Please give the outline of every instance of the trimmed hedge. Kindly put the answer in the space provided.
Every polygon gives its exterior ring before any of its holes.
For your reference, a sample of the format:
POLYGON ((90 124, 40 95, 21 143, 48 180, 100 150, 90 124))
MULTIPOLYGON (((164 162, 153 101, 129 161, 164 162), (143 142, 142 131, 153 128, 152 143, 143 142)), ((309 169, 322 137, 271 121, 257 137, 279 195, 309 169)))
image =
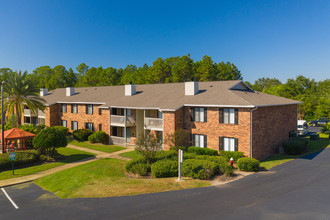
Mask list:
POLYGON ((76 140, 81 141, 87 141, 89 136, 93 134, 93 131, 92 131, 88 129, 77 129, 79 130, 75 130, 73 133, 73 136, 76 140))
POLYGON ((136 174, 137 174, 141 176, 146 176, 148 171, 148 169, 149 169, 151 168, 147 165, 149 164, 143 163, 135 163, 137 164, 133 164, 130 169, 130 172, 136 174))
MULTIPOLYGON (((28 150, 26 151, 21 151, 15 152, 16 154, 16 159, 14 162, 14 166, 21 165, 32 163, 35 162, 39 160, 40 154, 35 150, 28 150)), ((0 154, 0 170, 4 170, 11 169, 11 160, 10 162, 8 153, 4 153, 6 154, 0 154)))
POLYGON ((259 170, 260 163, 261 162, 253 158, 245 157, 243 158, 241 158, 237 161, 237 165, 238 167, 241 171, 254 172, 259 170))
POLYGON ((205 148, 203 148, 191 146, 191 147, 188 148, 188 152, 190 153, 194 153, 199 155, 203 155, 216 156, 218 155, 218 151, 216 150, 205 148))
POLYGON ((293 155, 297 155, 302 153, 306 148, 306 144, 304 142, 300 141, 289 141, 284 143, 283 144, 283 148, 286 154, 293 155))
POLYGON ((92 143, 101 143, 106 144, 108 140, 108 135, 103 131, 96 131, 96 132, 92 134, 88 137, 88 141, 92 143))
POLYGON ((150 167, 147 163, 145 158, 144 157, 140 157, 129 161, 125 164, 125 170, 128 172, 132 172, 132 174, 135 168, 136 165, 137 167, 137 164, 146 164, 148 167, 147 171, 150 171, 150 167))
POLYGON ((299 137, 295 137, 293 138, 292 138, 288 141, 292 142, 290 141, 296 142, 300 142, 304 143, 304 144, 306 148, 309 142, 309 140, 305 138, 299 137))
POLYGON ((182 162, 182 175, 185 176, 200 179, 204 180, 206 179, 210 179, 216 174, 218 170, 218 166, 214 162, 206 160, 200 159, 189 159, 182 162))
POLYGON ((65 135, 69 134, 68 133, 68 128, 67 127, 59 126, 53 126, 53 128, 54 128, 61 132, 65 135))
POLYGON ((228 161, 231 159, 229 158, 233 158, 236 163, 238 160, 239 159, 243 157, 244 157, 244 153, 243 152, 235 151, 220 151, 219 155, 223 157, 228 161))
POLYGON ((166 159, 164 160, 160 160, 156 162, 151 165, 151 175, 157 178, 172 177, 174 177, 178 175, 178 162, 176 161, 166 159))
POLYGON ((161 160, 165 159, 176 160, 178 159, 177 154, 177 152, 175 151, 158 151, 155 156, 152 162, 153 162, 153 163, 158 161, 161 160))
POLYGON ((185 153, 187 151, 187 147, 183 146, 173 146, 175 147, 170 147, 170 149, 168 150, 173 151, 178 151, 180 149, 184 151, 185 153))
POLYGON ((19 128, 23 130, 34 134, 38 134, 38 133, 46 128, 46 126, 44 125, 39 125, 35 126, 30 124, 23 124, 25 125, 21 125, 19 128))

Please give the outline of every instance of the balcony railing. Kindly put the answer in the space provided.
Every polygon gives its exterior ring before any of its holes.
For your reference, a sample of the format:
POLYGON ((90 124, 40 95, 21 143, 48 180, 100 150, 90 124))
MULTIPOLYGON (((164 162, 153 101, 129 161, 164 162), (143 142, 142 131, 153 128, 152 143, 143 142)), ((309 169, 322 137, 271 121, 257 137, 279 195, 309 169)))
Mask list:
POLYGON ((45 116, 45 112, 44 112, 40 110, 38 110, 38 117, 40 117, 44 118, 45 116))
POLYGON ((163 130, 163 119, 157 118, 151 118, 145 117, 145 120, 144 121, 146 129, 151 130, 159 130, 159 131, 163 130))
MULTIPOLYGON (((111 125, 124 126, 125 126, 125 116, 115 115, 111 115, 111 125)), ((126 116, 126 126, 134 126, 135 122, 135 118, 132 116, 126 116)))
POLYGON ((124 137, 112 136, 110 136, 110 143, 112 144, 125 145, 126 143, 126 141, 124 137))
POLYGON ((36 116, 36 114, 33 114, 30 109, 24 109, 23 114, 25 116, 36 116))

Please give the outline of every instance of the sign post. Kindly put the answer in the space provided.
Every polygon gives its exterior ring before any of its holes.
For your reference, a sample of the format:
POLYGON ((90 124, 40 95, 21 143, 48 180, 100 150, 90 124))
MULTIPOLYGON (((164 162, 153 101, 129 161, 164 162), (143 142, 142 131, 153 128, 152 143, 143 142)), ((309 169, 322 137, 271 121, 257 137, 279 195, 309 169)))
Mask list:
POLYGON ((9 159, 12 163, 12 170, 14 176, 14 160, 16 159, 16 155, 14 151, 13 153, 9 153, 9 159))
POLYGON ((181 164, 183 161, 183 152, 180 148, 178 151, 178 181, 182 181, 181 176, 181 164))

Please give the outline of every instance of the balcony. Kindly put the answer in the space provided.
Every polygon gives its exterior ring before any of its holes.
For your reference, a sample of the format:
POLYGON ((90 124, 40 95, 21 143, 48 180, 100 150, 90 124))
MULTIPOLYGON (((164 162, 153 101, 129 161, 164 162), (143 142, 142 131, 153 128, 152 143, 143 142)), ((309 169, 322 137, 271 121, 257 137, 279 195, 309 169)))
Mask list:
POLYGON ((112 136, 110 136, 110 142, 111 144, 124 145, 126 144, 126 141, 124 137, 112 136))
POLYGON ((44 112, 40 110, 38 110, 38 117, 41 118, 45 118, 45 112, 44 112))
POLYGON ((155 130, 162 131, 163 129, 163 119, 159 118, 151 118, 145 117, 144 124, 145 122, 145 128, 149 130, 155 130))
POLYGON ((24 116, 31 117, 37 116, 37 115, 32 113, 30 109, 24 109, 23 114, 24 116))
POLYGON ((125 116, 115 115, 111 115, 111 126, 118 126, 122 127, 127 126, 127 127, 134 126, 135 122, 135 118, 132 116, 126 116, 126 125, 125 122, 125 116))

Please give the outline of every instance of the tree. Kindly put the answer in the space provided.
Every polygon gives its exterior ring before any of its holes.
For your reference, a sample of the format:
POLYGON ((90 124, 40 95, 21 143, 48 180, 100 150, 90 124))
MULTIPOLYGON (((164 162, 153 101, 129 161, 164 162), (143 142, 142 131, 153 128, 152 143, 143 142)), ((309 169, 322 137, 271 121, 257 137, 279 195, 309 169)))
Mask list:
POLYGON ((217 64, 216 63, 214 64, 216 67, 216 80, 241 80, 242 78, 242 76, 240 72, 237 67, 233 64, 229 62, 225 63, 223 62, 221 62, 217 64))
POLYGON ((280 85, 281 84, 280 80, 279 80, 275 78, 266 78, 262 77, 264 78, 260 78, 254 82, 254 86, 253 84, 252 89, 258 91, 262 92, 264 89, 268 89, 274 86, 280 85))
POLYGON ((146 79, 146 83, 160 83, 169 82, 169 80, 171 76, 171 68, 163 59, 159 57, 153 63, 152 67, 150 67, 148 72, 148 76, 146 79))
POLYGON ((77 81, 77 85, 82 86, 82 83, 84 82, 82 82, 85 75, 85 74, 89 68, 89 66, 88 66, 84 63, 79 64, 76 68, 76 69, 78 72, 77 81))
POLYGON ((6 110, 9 115, 16 115, 16 125, 18 128, 21 124, 21 120, 23 109, 23 103, 30 109, 33 114, 37 113, 38 109, 44 111, 45 107, 45 100, 39 96, 39 89, 34 82, 27 79, 27 72, 22 73, 22 72, 17 73, 16 71, 11 74, 5 79, 7 83, 4 87, 4 91, 6 98, 4 104, 4 110, 6 110))
POLYGON ((330 138, 330 124, 328 123, 329 124, 325 124, 322 129, 322 132, 328 134, 329 136, 329 140, 330 138))
POLYGON ((201 61, 196 62, 196 72, 194 78, 195 81, 211 81, 215 79, 216 75, 216 70, 212 59, 210 56, 204 55, 201 61))
POLYGON ((61 147, 66 147, 67 145, 67 139, 64 134, 64 133, 53 127, 47 127, 47 128, 43 130, 38 134, 36 136, 33 140, 33 146, 38 149, 40 153, 45 153, 45 152, 49 155, 47 156, 53 157, 55 152, 55 149, 61 147))
POLYGON ((174 65, 172 71, 172 81, 175 82, 179 82, 190 81, 192 76, 194 75, 194 63, 189 54, 179 58, 179 59, 174 65))
POLYGON ((140 154, 144 156, 147 162, 147 163, 151 164, 156 155, 156 152, 162 149, 162 143, 160 142, 159 141, 155 134, 150 132, 150 133, 143 134, 143 133, 138 136, 136 143, 135 150, 139 152, 140 154))
POLYGON ((166 140, 164 141, 171 147, 177 147, 177 148, 182 146, 187 147, 187 145, 189 142, 189 132, 186 130, 180 129, 178 130, 177 130, 173 133, 167 136, 166 140))

